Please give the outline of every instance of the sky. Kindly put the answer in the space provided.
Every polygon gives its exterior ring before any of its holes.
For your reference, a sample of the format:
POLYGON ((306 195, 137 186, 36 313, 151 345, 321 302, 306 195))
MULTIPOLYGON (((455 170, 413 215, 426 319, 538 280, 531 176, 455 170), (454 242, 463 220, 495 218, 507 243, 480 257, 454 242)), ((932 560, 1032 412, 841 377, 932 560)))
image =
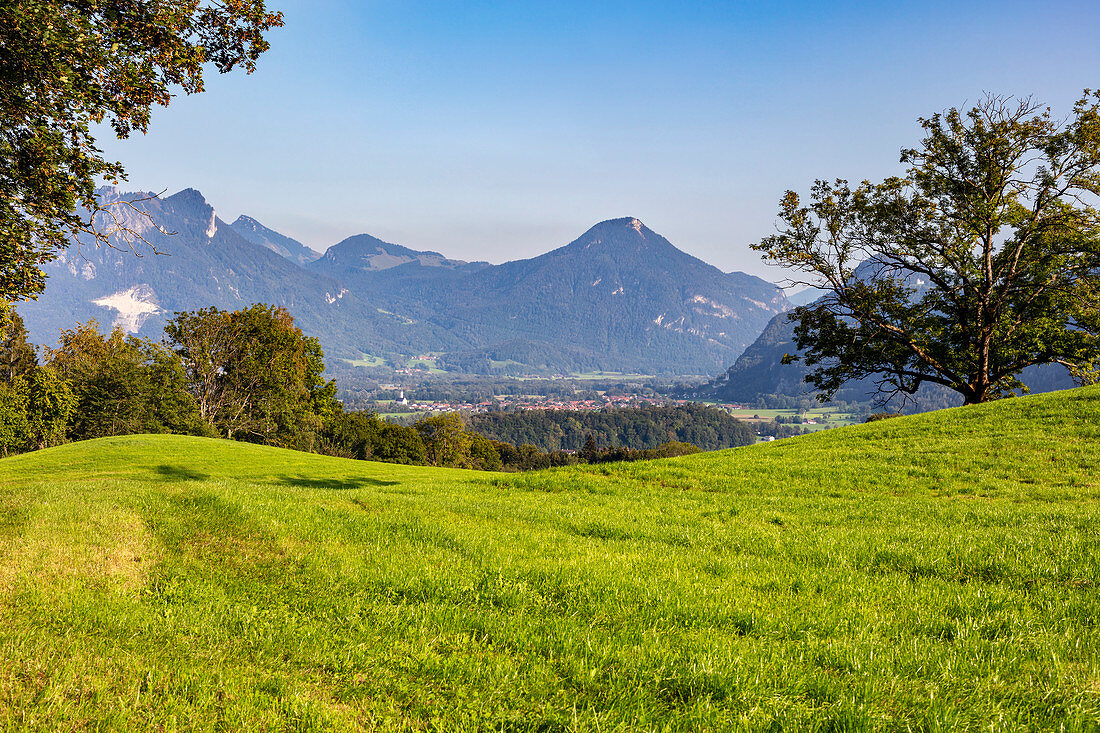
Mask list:
POLYGON ((765 264, 748 246, 775 231, 779 199, 788 188, 805 194, 815 179, 877 180, 902 172, 898 150, 920 143, 919 117, 974 103, 987 93, 1036 97, 1064 117, 1084 88, 1100 86, 1100 4, 1083 0, 956 2, 680 2, 616 1, 268 0, 269 8, 284 11, 285 27, 270 32, 271 47, 254 74, 208 72, 206 91, 155 109, 149 133, 118 142, 102 130, 101 147, 130 171, 126 190, 200 190, 226 222, 243 213, 319 251, 358 232, 458 259, 500 261, 532 257, 566 244, 600 220, 635 216, 674 245, 726 271, 741 270, 778 282, 784 273, 765 264))

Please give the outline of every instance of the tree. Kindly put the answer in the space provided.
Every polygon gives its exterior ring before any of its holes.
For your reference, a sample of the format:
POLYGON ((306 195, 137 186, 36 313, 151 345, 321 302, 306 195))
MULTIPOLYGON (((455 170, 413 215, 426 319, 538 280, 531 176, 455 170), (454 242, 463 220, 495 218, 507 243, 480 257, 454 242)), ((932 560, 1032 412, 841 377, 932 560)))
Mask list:
POLYGON ((579 454, 582 460, 587 463, 594 463, 599 455, 599 448, 593 436, 589 433, 585 439, 584 445, 579 454))
POLYGON ((180 358, 166 347, 148 340, 126 335, 117 326, 107 337, 99 332, 97 324, 94 320, 62 332, 58 347, 46 350, 47 363, 70 384, 78 405, 68 432, 71 439, 79 440, 112 435, 150 433, 203 434, 209 432, 201 419, 195 400, 189 392, 185 374, 180 358))
POLYGON ((769 262, 791 268, 809 277, 798 281, 827 289, 822 300, 793 310, 796 345, 813 371, 805 377, 826 401, 847 381, 873 377, 881 400, 913 394, 925 383, 941 384, 961 394, 969 405, 1026 388, 1015 378, 1026 366, 1059 362, 1083 379, 1096 372, 1098 345, 1094 299, 1100 267, 1100 214, 1094 206, 1100 191, 1100 94, 1086 90, 1067 119, 1058 121, 1033 100, 988 96, 966 113, 953 108, 919 121, 926 133, 919 148, 902 150, 901 161, 909 166, 904 175, 852 188, 844 180, 815 182, 808 206, 789 190, 781 201, 779 232, 754 245, 769 262))
POLYGON ((0 301, 0 454, 6 455, 11 451, 45 447, 63 439, 71 416, 76 406, 76 400, 69 385, 52 368, 39 366, 35 349, 27 341, 27 332, 19 315, 11 304, 0 301))
POLYGON ((13 380, 0 382, 0 456, 7 456, 9 451, 18 451, 28 443, 29 429, 27 410, 29 397, 25 379, 21 376, 13 380))
POLYGON ((33 370, 8 382, 0 382, 0 454, 6 455, 11 451, 30 449, 40 449, 62 441, 77 403, 68 383, 59 377, 52 368, 36 366, 33 370))
POLYGON ((27 341, 28 333, 21 318, 12 305, 0 302, 0 383, 11 383, 18 377, 28 375, 37 365, 37 359, 34 348, 27 341))
POLYGON ((426 448, 419 432, 414 427, 398 425, 387 422, 381 422, 378 434, 372 446, 372 460, 411 465, 424 465, 426 448))
POLYGON ((69 383, 63 379, 49 366, 36 368, 28 378, 28 395, 27 406, 28 430, 32 448, 41 449, 62 441, 72 416, 77 408, 77 400, 70 387, 69 383))
POLYGON ((446 413, 425 418, 415 423, 414 427, 421 437, 425 447, 425 459, 429 465, 462 468, 470 468, 472 436, 465 429, 460 416, 456 413, 446 413))
POLYGON ((469 461, 468 468, 487 471, 501 471, 503 467, 499 444, 485 437, 473 432, 466 432, 470 436, 469 461))
POLYGON ((230 312, 211 307, 193 312, 179 312, 164 328, 171 346, 181 358, 202 417, 226 437, 310 450, 318 446, 325 420, 337 411, 334 381, 325 382, 321 375, 324 370, 323 353, 316 339, 304 336, 286 309, 262 304, 254 304, 248 308, 230 312))
POLYGON ((166 106, 177 89, 189 95, 203 91, 203 66, 211 63, 222 74, 240 66, 250 73, 268 45, 263 32, 282 24, 282 14, 266 11, 263 0, 18 0, 0 3, 0 173, 0 302, 33 298, 44 289, 45 276, 39 266, 53 259, 77 234, 86 234, 102 245, 120 231, 114 211, 98 204, 94 191, 99 179, 116 183, 126 177, 122 164, 105 160, 90 127, 106 120, 120 139, 147 130, 153 104, 166 106))

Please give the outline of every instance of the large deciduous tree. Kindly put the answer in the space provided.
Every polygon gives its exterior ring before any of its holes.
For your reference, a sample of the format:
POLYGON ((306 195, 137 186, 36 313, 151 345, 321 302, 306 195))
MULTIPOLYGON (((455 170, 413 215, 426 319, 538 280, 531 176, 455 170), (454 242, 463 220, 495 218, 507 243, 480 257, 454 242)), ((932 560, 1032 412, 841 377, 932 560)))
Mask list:
POLYGON ((282 23, 281 14, 267 11, 263 0, 6 0, 0 3, 0 296, 0 302, 33 298, 43 290, 45 276, 40 267, 82 233, 101 243, 129 232, 110 208, 101 208, 94 193, 99 181, 117 182, 125 177, 122 164, 106 160, 97 147, 92 125, 107 121, 119 138, 147 130, 152 105, 167 105, 175 92, 194 93, 203 91, 203 68, 210 63, 222 74, 240 66, 251 73, 260 54, 269 48, 263 32, 282 23))
POLYGON ((180 357, 163 345, 125 334, 117 327, 108 335, 100 334, 95 320, 62 331, 57 347, 46 349, 47 364, 70 385, 77 402, 68 432, 70 439, 79 440, 113 435, 151 433, 202 434, 209 432, 201 418, 195 401, 189 390, 180 357))
POLYGON ((193 312, 177 313, 164 329, 170 344, 181 358, 202 417, 225 437, 305 449, 315 449, 325 419, 339 409, 335 397, 335 382, 323 380, 323 353, 316 338, 304 336, 285 309, 256 303, 249 308, 231 312, 208 308, 193 312))
POLYGON ((1095 375, 1099 353, 1096 302, 1100 269, 1100 214, 1095 207, 1100 190, 1100 94, 1086 90, 1068 117, 1059 121, 1033 100, 989 96, 964 113, 954 108, 920 121, 926 135, 918 148, 902 150, 905 175, 851 188, 846 181, 815 182, 807 206, 790 190, 781 202, 779 232, 754 245, 770 262, 801 272, 799 281, 827 289, 824 298, 792 311, 797 346, 812 370, 806 378, 826 400, 846 381, 874 377, 881 397, 913 393, 925 383, 940 384, 961 394, 970 405, 1023 388, 1016 376, 1029 365, 1061 363, 1083 380, 1095 375))

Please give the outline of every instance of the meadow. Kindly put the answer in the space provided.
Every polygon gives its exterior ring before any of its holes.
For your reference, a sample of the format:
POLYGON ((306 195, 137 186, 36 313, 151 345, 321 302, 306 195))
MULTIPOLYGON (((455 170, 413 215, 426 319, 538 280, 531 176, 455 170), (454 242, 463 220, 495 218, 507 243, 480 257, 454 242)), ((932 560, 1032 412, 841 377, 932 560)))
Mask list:
POLYGON ((794 409, 777 409, 733 408, 728 411, 734 417, 751 423, 768 422, 780 417, 791 418, 798 416, 807 420, 814 420, 815 424, 803 423, 797 423, 800 429, 807 432, 814 432, 831 428, 848 426, 860 422, 854 414, 833 406, 816 406, 804 412, 794 409))
POLYGON ((128 436, 77 443, 0 460, 0 727, 12 730, 426 730, 567 731, 766 730, 1097 730, 1100 720, 1100 388, 1088 388, 846 427, 767 444, 660 461, 576 467, 523 474, 494 474, 352 461, 217 440, 170 436, 128 436))

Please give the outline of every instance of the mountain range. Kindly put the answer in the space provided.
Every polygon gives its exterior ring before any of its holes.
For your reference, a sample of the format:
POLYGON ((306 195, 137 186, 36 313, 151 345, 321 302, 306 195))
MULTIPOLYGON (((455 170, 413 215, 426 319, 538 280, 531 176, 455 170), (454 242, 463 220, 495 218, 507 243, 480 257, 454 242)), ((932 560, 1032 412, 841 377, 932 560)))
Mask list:
POLYGON ((599 222, 573 242, 537 257, 498 264, 451 259, 438 252, 418 251, 362 233, 339 242, 322 255, 244 215, 227 225, 198 191, 187 189, 167 198, 145 197, 146 217, 122 203, 135 197, 107 187, 99 193, 104 204, 117 204, 120 221, 142 239, 113 236, 111 248, 77 242, 46 267, 50 280, 40 300, 19 305, 33 341, 50 346, 60 330, 90 318, 156 339, 173 312, 212 306, 232 310, 258 301, 287 307, 303 331, 318 338, 330 358, 402 368, 411 358, 426 357, 440 369, 491 374, 560 373, 591 371, 691 375, 715 374, 733 362, 775 315, 790 308, 780 288, 745 273, 726 273, 680 250, 634 217, 599 222))

